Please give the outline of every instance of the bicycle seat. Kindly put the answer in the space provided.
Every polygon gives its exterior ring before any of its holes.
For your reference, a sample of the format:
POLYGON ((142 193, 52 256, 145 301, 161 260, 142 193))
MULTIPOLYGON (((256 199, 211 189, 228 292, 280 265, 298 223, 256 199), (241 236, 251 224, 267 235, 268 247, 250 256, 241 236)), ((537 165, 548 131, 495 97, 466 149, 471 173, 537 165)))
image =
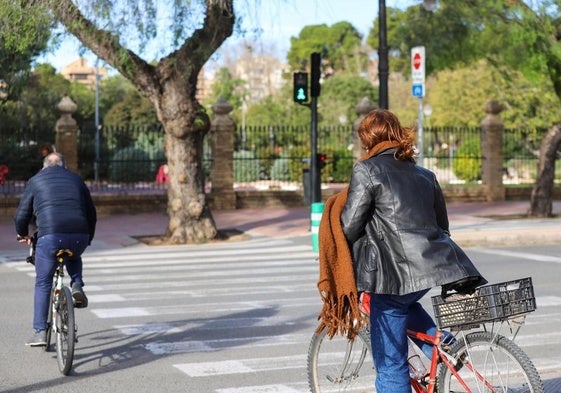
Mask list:
POLYGON ((65 258, 74 256, 73 255, 73 253, 71 250, 67 249, 59 249, 56 253, 56 257, 58 262, 61 263, 63 263, 65 259, 65 258))

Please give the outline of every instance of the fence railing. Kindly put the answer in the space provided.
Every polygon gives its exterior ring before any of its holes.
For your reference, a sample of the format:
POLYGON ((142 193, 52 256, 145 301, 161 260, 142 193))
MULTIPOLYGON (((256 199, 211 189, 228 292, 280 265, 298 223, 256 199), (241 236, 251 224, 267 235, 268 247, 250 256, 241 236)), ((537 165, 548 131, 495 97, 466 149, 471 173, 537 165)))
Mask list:
MULTIPOLYGON (((154 185, 159 167, 166 161, 163 149, 164 132, 161 125, 120 127, 104 127, 101 132, 98 146, 96 146, 95 127, 86 125, 78 131, 78 169, 83 178, 89 181, 95 180, 96 154, 99 146, 99 160, 97 164, 97 174, 100 182, 138 189, 139 185, 154 185)), ((307 168, 310 155, 310 127, 280 126, 257 126, 236 129, 234 137, 234 182, 237 187, 268 188, 301 188, 303 175, 307 168)), ((423 165, 435 172, 441 183, 472 183, 481 179, 481 128, 437 127, 426 127, 424 131, 423 165)), ((25 130, 11 131, 3 130, 0 134, 0 163, 8 166, 9 172, 4 178, 14 181, 25 181, 40 169, 42 159, 39 153, 39 146, 45 142, 54 143, 54 132, 50 130, 25 130)), ((506 129, 503 136, 504 172, 504 182, 531 183, 535 180, 540 141, 547 130, 506 129)), ((326 165, 322 170, 322 182, 348 183, 354 160, 352 151, 353 133, 352 127, 318 127, 318 151, 327 155, 326 165)), ((210 143, 205 143, 205 178, 210 181, 210 168, 212 161, 210 143)))

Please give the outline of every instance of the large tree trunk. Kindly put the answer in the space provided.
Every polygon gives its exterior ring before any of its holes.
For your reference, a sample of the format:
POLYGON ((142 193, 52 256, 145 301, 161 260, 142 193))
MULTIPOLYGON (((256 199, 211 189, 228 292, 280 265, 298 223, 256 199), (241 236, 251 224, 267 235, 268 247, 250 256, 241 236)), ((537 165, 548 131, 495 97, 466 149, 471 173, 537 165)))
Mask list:
POLYGON ((555 167, 555 161, 557 153, 561 147, 561 124, 555 124, 549 131, 541 142, 538 169, 536 180, 531 196, 531 206, 529 212, 529 216, 534 217, 550 217, 552 214, 552 200, 554 187, 555 167))
POLYGON ((217 230, 211 213, 208 207, 204 190, 204 181, 202 167, 202 145, 203 137, 202 133, 189 133, 185 139, 179 139, 166 132, 165 141, 165 146, 171 178, 177 179, 168 185, 168 212, 170 219, 168 225, 166 236, 169 242, 174 244, 203 242, 216 236, 217 230))

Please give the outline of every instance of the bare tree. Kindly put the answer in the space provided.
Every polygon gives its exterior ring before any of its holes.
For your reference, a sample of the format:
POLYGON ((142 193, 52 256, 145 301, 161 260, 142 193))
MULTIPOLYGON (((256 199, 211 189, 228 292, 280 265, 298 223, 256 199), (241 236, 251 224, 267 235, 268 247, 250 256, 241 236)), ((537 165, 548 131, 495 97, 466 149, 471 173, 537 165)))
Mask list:
POLYGON ((170 181, 168 192, 168 208, 169 220, 166 234, 167 242, 173 244, 204 242, 217 236, 217 229, 205 194, 202 162, 203 152, 203 138, 211 126, 207 113, 195 97, 198 75, 205 63, 233 32, 235 20, 233 0, 203 0, 196 2, 169 2, 170 6, 182 6, 184 11, 174 14, 174 28, 187 23, 185 9, 199 5, 204 7, 199 14, 205 19, 195 27, 191 35, 179 41, 177 48, 155 63, 149 63, 123 44, 115 31, 100 23, 114 7, 126 5, 127 12, 142 13, 144 18, 153 18, 153 2, 146 2, 147 6, 140 8, 141 1, 135 0, 117 2, 89 1, 82 4, 83 8, 90 7, 90 20, 72 0, 27 0, 25 7, 44 7, 50 10, 56 19, 85 46, 132 82, 145 97, 154 105, 157 115, 165 130, 164 147, 169 167, 170 181))
POLYGON ((542 140, 539 157, 538 171, 535 184, 531 196, 531 205, 529 215, 533 217, 551 217, 552 213, 552 202, 554 185, 555 169, 555 161, 559 151, 561 150, 561 124, 555 124, 548 132, 542 140))

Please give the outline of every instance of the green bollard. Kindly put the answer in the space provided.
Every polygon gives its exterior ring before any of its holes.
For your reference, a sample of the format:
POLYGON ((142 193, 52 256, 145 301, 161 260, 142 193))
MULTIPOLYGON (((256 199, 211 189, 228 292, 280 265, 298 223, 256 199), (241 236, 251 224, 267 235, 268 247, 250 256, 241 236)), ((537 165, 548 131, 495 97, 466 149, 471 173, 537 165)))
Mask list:
POLYGON ((311 223, 312 245, 313 251, 319 252, 319 227, 323 212, 324 208, 324 203, 319 202, 317 203, 311 203, 311 223))

